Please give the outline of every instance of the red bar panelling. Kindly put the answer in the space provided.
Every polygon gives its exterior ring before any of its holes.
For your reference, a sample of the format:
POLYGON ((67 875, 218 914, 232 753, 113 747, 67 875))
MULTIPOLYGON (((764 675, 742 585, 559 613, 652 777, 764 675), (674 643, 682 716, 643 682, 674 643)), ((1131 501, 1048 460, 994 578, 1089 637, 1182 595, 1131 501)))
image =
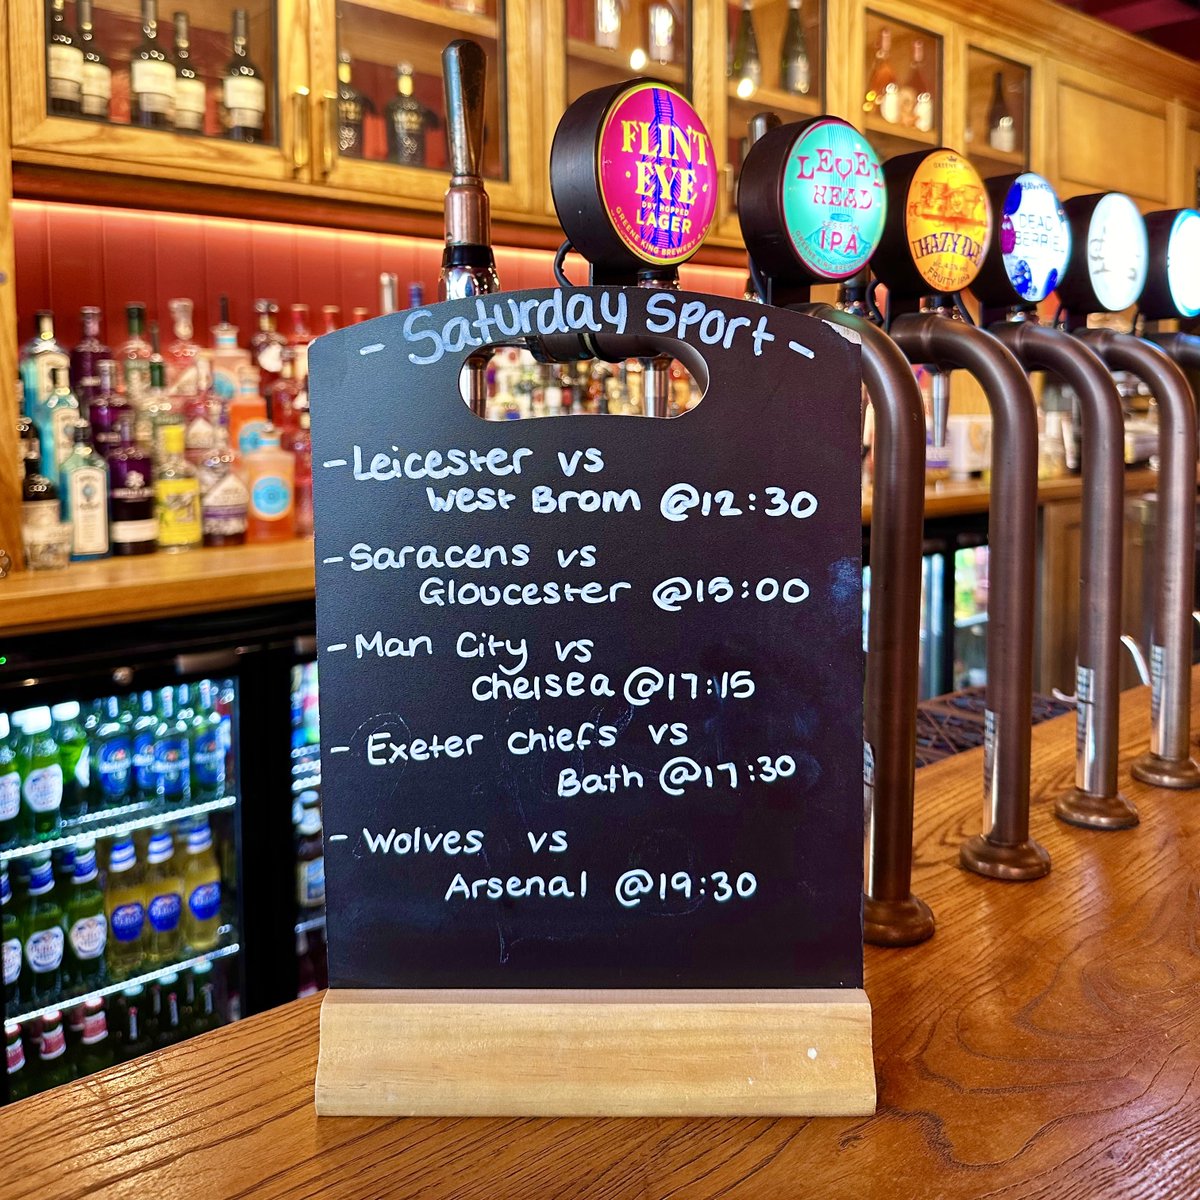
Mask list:
POLYGON ((46 206, 42 204, 26 203, 13 205, 12 222, 16 253, 16 298, 18 314, 18 335, 22 344, 34 335, 34 314, 39 309, 48 307, 50 294, 49 277, 50 268, 46 206))
MULTIPOLYGON (((149 321, 158 318, 156 299, 156 223, 140 214, 105 208, 100 213, 103 249, 104 295, 102 300, 81 297, 79 303, 102 303, 107 317, 106 326, 111 345, 118 345, 126 336, 125 306, 132 301, 147 304, 149 321)), ((60 246, 51 245, 51 270, 54 278, 60 278, 64 271, 59 265, 60 246)))

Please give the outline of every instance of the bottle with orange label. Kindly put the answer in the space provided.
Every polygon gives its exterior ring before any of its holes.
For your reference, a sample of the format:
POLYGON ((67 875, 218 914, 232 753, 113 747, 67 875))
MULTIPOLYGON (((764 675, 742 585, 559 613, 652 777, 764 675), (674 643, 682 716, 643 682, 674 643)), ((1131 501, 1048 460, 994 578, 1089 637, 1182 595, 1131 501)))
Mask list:
POLYGON ((249 494, 246 540, 250 542, 285 540, 294 536, 294 494, 296 457, 281 447, 281 432, 269 418, 262 431, 259 445, 242 456, 242 472, 249 494))

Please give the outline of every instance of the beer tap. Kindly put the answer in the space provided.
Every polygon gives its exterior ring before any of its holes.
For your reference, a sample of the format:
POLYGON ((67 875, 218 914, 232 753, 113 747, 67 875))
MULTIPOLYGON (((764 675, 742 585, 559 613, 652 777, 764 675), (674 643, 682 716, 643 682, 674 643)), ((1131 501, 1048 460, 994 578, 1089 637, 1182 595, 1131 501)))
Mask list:
POLYGON ((1077 714, 1075 786, 1056 800, 1056 814, 1067 823, 1098 829, 1124 829, 1139 823, 1136 808, 1119 792, 1117 784, 1121 586, 1123 539, 1123 469, 1124 425, 1120 398, 1114 380, 1097 353, 1060 330, 1038 324, 1037 307, 1061 283, 1071 253, 1071 229, 1061 203, 1048 182, 1032 172, 988 180, 987 189, 993 210, 1005 214, 1007 238, 993 239, 971 290, 984 308, 982 324, 1010 350, 1027 371, 1044 370, 1062 378, 1078 396, 1083 418, 1082 515, 1079 585, 1079 618, 1075 679, 1077 714))
POLYGON ((1146 322, 1145 337, 1163 349, 1181 368, 1200 372, 1200 337, 1187 333, 1160 330, 1159 323, 1169 320, 1193 319, 1200 315, 1200 273, 1196 270, 1200 257, 1200 211, 1193 209, 1153 211, 1145 217, 1149 247, 1149 267, 1146 284, 1139 302, 1139 312, 1146 322))
MULTIPOLYGON (((451 180, 444 199, 445 244, 439 278, 439 300, 446 300, 499 292, 500 285, 491 244, 490 203, 481 172, 483 137, 486 54, 476 42, 458 38, 447 45, 442 54, 448 156, 451 168, 451 180)), ((467 398, 473 412, 482 417, 486 412, 486 354, 469 360, 467 398)))
POLYGON ((1087 314, 1103 311, 1119 312, 1135 304, 1147 280, 1149 250, 1146 224, 1133 201, 1119 192, 1075 197, 1064 204, 1074 235, 1071 261, 1058 293, 1065 315, 1065 327, 1096 351, 1109 368, 1128 371, 1146 383, 1157 400, 1159 417, 1159 516, 1155 595, 1150 654, 1152 699, 1150 749, 1130 767, 1134 777, 1151 785, 1183 789, 1200 787, 1200 769, 1189 755, 1194 578, 1197 434, 1195 404, 1185 376, 1160 347, 1127 333, 1087 328, 1087 314))
POLYGON ((990 576, 985 732, 983 832, 961 845, 960 862, 966 868, 990 878, 1019 882, 1040 878, 1050 871, 1049 855, 1029 834, 1030 753, 1032 710, 1033 601, 1037 502, 1037 408, 1028 379, 1013 354, 997 338, 967 322, 957 293, 976 277, 990 236, 991 219, 986 189, 970 164, 953 150, 942 148, 891 158, 884 167, 889 212, 879 248, 872 261, 875 273, 888 288, 887 330, 912 364, 927 364, 938 370, 966 369, 980 382, 993 416, 991 505, 989 518, 990 576))
POLYGON ((875 412, 876 450, 870 545, 872 575, 864 705, 864 794, 867 816, 864 916, 864 940, 877 945, 902 946, 924 941, 935 931, 932 910, 911 891, 925 441, 922 398, 912 370, 895 343, 861 314, 810 301, 811 284, 853 278, 862 271, 882 231, 887 199, 880 164, 869 144, 856 129, 836 118, 819 117, 809 121, 751 131, 753 140, 737 188, 739 219, 751 262, 751 274, 762 288, 765 303, 789 307, 856 332, 861 342, 863 380, 875 412), (833 163, 853 163, 852 187, 833 163))

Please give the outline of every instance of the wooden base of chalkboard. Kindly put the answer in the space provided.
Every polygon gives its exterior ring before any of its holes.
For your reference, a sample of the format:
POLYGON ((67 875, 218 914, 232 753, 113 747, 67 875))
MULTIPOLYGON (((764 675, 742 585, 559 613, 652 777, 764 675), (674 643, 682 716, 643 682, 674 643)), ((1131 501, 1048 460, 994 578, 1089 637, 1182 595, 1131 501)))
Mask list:
POLYGON ((863 990, 561 991, 537 990, 347 990, 328 991, 323 1004, 315 1099, 318 1115, 496 1116, 599 1116, 866 1115, 876 1108, 870 1006, 863 990))

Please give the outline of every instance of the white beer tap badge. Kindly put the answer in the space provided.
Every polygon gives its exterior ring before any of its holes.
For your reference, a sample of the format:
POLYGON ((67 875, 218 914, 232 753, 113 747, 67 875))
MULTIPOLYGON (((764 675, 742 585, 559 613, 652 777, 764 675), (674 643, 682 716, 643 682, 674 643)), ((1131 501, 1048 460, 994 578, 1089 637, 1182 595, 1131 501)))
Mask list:
POLYGON ((1176 215, 1169 234, 1167 248, 1167 282, 1172 302, 1181 316, 1188 318, 1200 315, 1200 212, 1193 209, 1183 209, 1176 215))
POLYGON ((1145 222, 1133 199, 1121 193, 1108 193, 1095 205, 1088 228, 1087 262, 1090 281, 1098 302, 1107 311, 1118 312, 1133 305, 1141 294, 1147 277, 1149 249, 1145 222))
POLYGON ((1014 180, 1004 200, 999 233, 1004 268, 1013 287, 1026 302, 1039 303, 1056 289, 1067 266, 1071 249, 1071 231, 1062 203, 1047 180, 1029 171, 1014 180))

